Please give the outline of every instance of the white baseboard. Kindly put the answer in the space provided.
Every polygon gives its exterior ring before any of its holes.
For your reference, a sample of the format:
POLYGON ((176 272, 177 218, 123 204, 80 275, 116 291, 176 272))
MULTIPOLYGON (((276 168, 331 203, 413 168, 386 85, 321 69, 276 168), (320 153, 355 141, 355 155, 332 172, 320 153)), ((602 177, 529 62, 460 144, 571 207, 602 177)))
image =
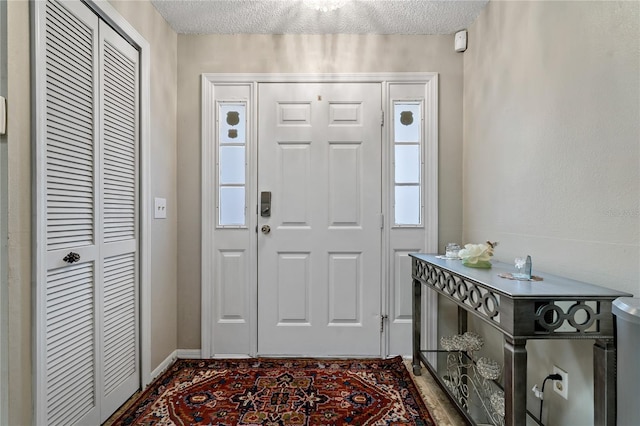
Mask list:
POLYGON ((154 380, 159 376, 170 366, 178 359, 201 359, 201 349, 178 349, 173 352, 164 360, 151 372, 150 377, 150 382, 154 380))
MULTIPOLYGON (((200 349, 178 349, 173 352, 152 371, 150 375, 150 381, 152 381, 159 376, 178 359, 202 359, 202 354, 200 349)), ((250 358, 250 356, 246 354, 226 354, 222 356, 215 356, 212 358, 250 358)))
MULTIPOLYGON (((202 351, 199 349, 177 349, 177 359, 204 359, 202 356, 202 351)), ((214 354, 210 359, 245 359, 252 358, 249 354, 214 354)))
POLYGON ((213 355, 212 359, 248 359, 255 358, 250 355, 246 354, 220 354, 216 355, 213 355))
POLYGON ((202 358, 200 349, 179 349, 175 352, 177 352, 177 358, 182 359, 200 359, 202 358))
POLYGON ((163 373, 167 368, 173 364, 177 357, 177 352, 179 351, 174 351, 154 369, 151 373, 150 381, 152 381, 163 373))

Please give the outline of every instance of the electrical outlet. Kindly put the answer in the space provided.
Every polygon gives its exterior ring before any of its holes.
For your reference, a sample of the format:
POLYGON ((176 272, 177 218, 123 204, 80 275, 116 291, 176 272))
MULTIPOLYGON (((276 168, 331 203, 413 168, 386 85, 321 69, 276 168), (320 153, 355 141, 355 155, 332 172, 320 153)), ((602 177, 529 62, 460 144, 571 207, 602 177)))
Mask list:
POLYGON ((568 399, 568 373, 560 368, 554 365, 553 372, 555 374, 559 374, 562 378, 562 380, 553 380, 553 390, 565 399, 568 399))

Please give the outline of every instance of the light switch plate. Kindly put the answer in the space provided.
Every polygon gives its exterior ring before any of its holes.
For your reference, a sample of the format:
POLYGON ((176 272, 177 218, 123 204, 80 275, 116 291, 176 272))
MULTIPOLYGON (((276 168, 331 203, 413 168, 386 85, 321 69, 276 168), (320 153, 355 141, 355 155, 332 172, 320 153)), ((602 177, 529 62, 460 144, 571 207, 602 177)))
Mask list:
POLYGON ((167 215, 166 199, 164 198, 160 198, 156 197, 155 199, 154 197, 154 218, 159 219, 166 219, 167 215))
POLYGON ((7 120, 6 103, 6 99, 2 96, 0 96, 0 135, 2 135, 6 134, 6 124, 7 120))

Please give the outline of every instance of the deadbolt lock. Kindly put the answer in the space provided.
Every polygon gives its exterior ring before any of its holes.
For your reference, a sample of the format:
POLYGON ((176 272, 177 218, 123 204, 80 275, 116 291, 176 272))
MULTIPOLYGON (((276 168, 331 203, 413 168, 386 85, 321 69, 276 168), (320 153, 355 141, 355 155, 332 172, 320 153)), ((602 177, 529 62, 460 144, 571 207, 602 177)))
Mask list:
POLYGON ((271 215, 271 192, 267 191, 263 192, 261 192, 261 200, 260 213, 261 217, 270 217, 271 215))

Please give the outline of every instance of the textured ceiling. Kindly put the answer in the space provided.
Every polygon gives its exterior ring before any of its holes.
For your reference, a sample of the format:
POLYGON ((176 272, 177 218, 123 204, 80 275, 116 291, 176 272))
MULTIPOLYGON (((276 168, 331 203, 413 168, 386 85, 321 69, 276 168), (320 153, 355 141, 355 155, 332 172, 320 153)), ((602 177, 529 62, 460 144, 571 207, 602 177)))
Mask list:
MULTIPOLYGON (((311 0, 151 0, 153 4, 176 32, 184 34, 234 34, 238 33, 261 34, 335 34, 339 33, 358 34, 450 34, 469 27, 489 0, 464 1, 460 0, 339 0, 344 4, 337 10, 325 12, 318 11, 308 4, 311 0)), ((314 0, 324 2, 329 0, 314 0)))

